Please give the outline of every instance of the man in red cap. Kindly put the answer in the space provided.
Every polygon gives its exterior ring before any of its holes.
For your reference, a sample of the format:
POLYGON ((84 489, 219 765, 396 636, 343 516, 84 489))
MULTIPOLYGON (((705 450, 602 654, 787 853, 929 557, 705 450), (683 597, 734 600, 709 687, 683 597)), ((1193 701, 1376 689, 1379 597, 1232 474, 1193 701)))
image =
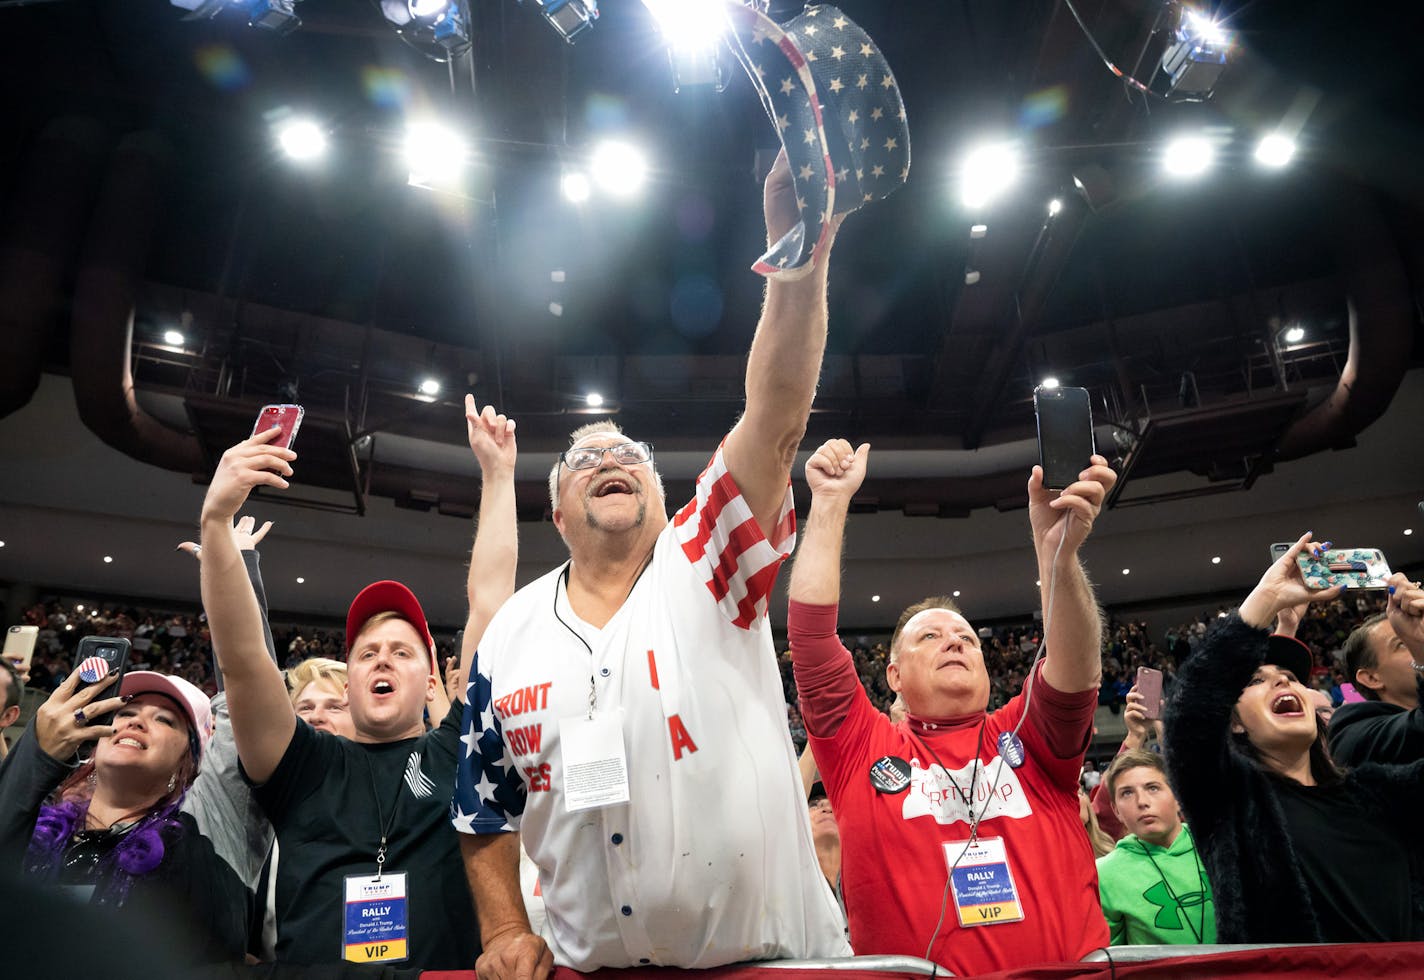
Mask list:
MULTIPOLYGON (((244 773, 275 829, 282 856, 277 873, 277 959, 288 963, 317 964, 340 960, 426 969, 467 969, 479 953, 478 934, 448 810, 455 778, 463 704, 456 704, 436 731, 425 732, 424 715, 439 686, 433 637, 420 604, 408 588, 394 581, 378 581, 359 592, 347 617, 348 704, 355 733, 352 741, 314 730, 296 717, 280 673, 264 647, 260 610, 231 535, 231 520, 256 485, 285 489, 296 453, 270 445, 273 432, 261 432, 224 453, 202 510, 202 594, 226 688, 233 732, 244 773)), ((478 414, 471 396, 465 397, 468 439, 482 470, 480 517, 468 578, 470 609, 461 661, 468 657, 490 617, 513 589, 517 554, 513 475, 516 452, 513 422, 489 408, 478 414)))

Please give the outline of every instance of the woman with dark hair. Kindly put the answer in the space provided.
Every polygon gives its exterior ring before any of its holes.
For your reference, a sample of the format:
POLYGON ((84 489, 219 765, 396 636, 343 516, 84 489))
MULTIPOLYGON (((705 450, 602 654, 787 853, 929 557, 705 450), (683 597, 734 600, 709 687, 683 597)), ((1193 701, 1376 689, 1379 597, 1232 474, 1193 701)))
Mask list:
POLYGON ((1424 812, 1424 761, 1404 766, 1365 764, 1346 773, 1333 765, 1305 683, 1312 665, 1309 649, 1294 639, 1269 634, 1280 611, 1302 603, 1333 600, 1341 589, 1311 590, 1306 584, 1295 559, 1306 547, 1318 552, 1308 532, 1271 566, 1237 611, 1218 621, 1180 671, 1166 719, 1164 749, 1176 794, 1193 832, 1214 891, 1219 941, 1226 943, 1378 942, 1424 939, 1424 844, 1417 831, 1419 813, 1424 812))
POLYGON ((109 908, 132 907, 161 918, 194 943, 185 958, 194 963, 241 961, 246 939, 247 891, 180 806, 198 771, 212 724, 208 697, 183 679, 145 671, 128 672, 121 682, 117 696, 101 698, 98 684, 81 688, 78 669, 48 699, 14 749, 0 777, 0 860, 8 873, 22 872, 35 882, 49 882, 82 901, 109 908), (92 755, 81 759, 77 753, 87 743, 93 743, 92 755), (109 724, 99 722, 110 711, 114 714, 109 724))

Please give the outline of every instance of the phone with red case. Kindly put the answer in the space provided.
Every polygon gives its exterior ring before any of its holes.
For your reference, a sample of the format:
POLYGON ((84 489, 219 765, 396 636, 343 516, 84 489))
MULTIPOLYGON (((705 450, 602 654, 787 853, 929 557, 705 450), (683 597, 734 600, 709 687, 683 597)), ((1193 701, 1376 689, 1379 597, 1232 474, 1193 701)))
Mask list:
POLYGON ((1163 679, 1162 671, 1153 668, 1141 667, 1137 669, 1136 680, 1136 685, 1138 692, 1144 699, 1144 714, 1149 719, 1156 720, 1161 718, 1163 679))
POLYGON ((1296 558, 1306 585, 1312 589, 1327 589, 1338 585, 1348 589, 1366 590, 1387 588, 1391 571, 1381 550, 1370 548, 1349 548, 1327 550, 1318 558, 1303 550, 1296 558))
POLYGON ((304 407, 296 404, 269 404, 261 410, 254 426, 252 436, 275 427, 282 429, 281 434, 267 445, 291 449, 304 416, 304 407))

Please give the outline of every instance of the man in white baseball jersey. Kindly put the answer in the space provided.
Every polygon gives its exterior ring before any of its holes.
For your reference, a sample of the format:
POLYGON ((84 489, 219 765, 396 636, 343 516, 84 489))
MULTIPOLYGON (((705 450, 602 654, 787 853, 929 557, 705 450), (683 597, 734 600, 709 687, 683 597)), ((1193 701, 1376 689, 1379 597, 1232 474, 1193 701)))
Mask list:
MULTIPOLYGON (((820 253, 814 272, 796 281, 770 281, 747 369, 745 411, 697 482, 696 496, 669 521, 650 448, 606 422, 577 430, 549 477, 555 524, 570 550, 570 561, 517 592, 496 615, 480 644, 470 682, 462 759, 452 811, 476 904, 484 949, 476 968, 482 980, 542 980, 556 962, 580 970, 643 965, 710 967, 744 960, 848 955, 842 916, 817 864, 766 613, 768 594, 796 536, 789 475, 814 394, 826 333, 826 253, 820 253), (531 933, 518 886, 520 840, 538 867, 548 918, 544 936, 531 933)), ((769 241, 776 241, 798 218, 784 155, 766 180, 765 209, 769 241)))

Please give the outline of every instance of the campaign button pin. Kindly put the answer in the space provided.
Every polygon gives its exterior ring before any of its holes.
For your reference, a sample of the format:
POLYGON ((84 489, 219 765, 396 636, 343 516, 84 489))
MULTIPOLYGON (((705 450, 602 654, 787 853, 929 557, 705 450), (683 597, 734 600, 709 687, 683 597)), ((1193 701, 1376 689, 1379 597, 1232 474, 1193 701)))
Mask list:
POLYGON ((910 785, 910 777, 911 771, 909 763, 905 760, 895 756, 884 756, 871 765, 869 775, 873 788, 880 793, 897 794, 907 789, 910 785))
POLYGON ((1026 758, 1022 741, 1013 731, 1005 731, 998 736, 998 753, 1011 767, 1016 769, 1023 765, 1026 758))

